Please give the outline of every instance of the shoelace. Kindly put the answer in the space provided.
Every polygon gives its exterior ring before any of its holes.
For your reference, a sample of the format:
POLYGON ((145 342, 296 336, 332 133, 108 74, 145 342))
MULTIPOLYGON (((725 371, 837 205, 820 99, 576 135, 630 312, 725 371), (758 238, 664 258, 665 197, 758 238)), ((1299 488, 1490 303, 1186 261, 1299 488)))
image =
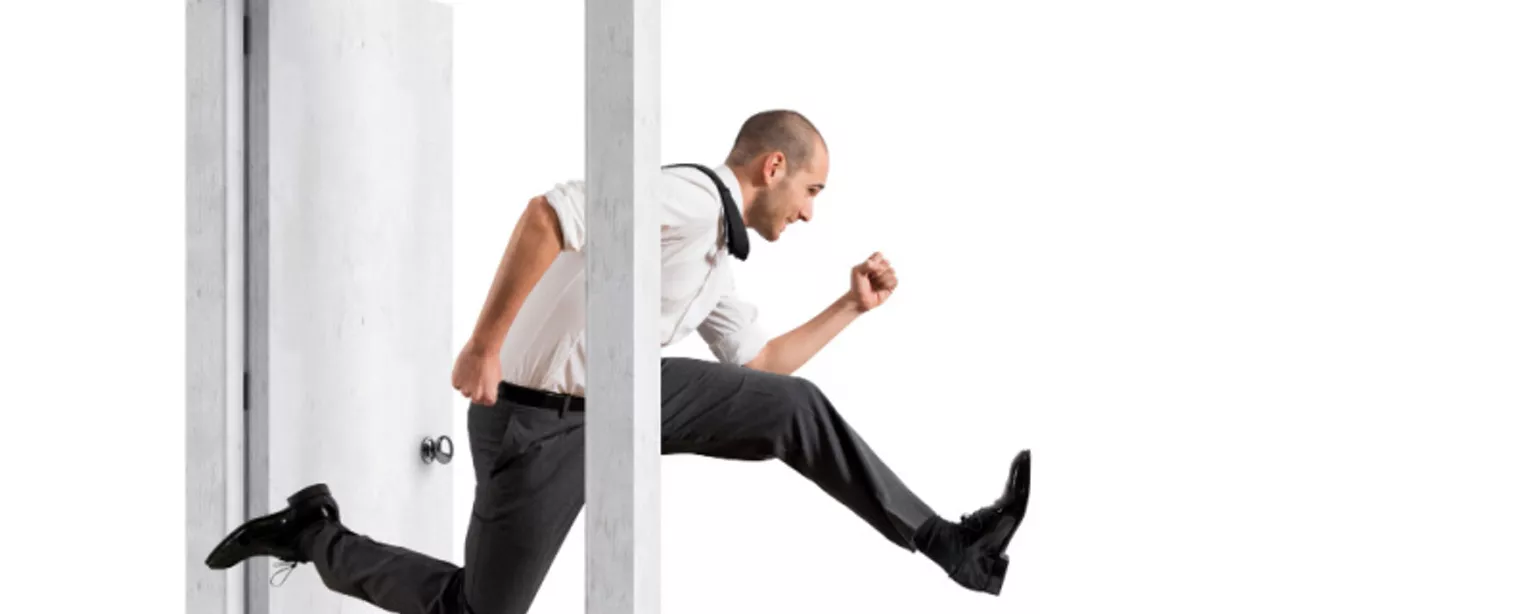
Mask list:
POLYGON ((280 570, 275 572, 269 582, 271 586, 277 587, 283 584, 291 573, 299 564, 296 562, 278 560, 273 562, 273 567, 280 570), (280 575, 282 580, 277 579, 280 575))
POLYGON ((978 536, 983 533, 999 514, 998 510, 992 507, 986 507, 978 510, 970 514, 966 514, 961 517, 959 524, 960 528, 971 537, 978 536))

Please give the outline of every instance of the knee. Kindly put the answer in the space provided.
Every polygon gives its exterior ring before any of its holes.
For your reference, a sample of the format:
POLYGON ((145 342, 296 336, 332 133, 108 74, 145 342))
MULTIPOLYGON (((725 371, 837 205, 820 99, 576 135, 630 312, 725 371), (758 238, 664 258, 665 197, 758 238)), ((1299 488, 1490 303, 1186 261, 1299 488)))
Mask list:
POLYGON ((830 404, 821 388, 815 383, 808 379, 797 376, 788 377, 786 394, 791 410, 797 414, 816 414, 830 410, 830 404))
POLYGON ((763 374, 757 381, 747 387, 752 395, 761 399, 752 403, 758 408, 760 418, 787 426, 796 423, 816 422, 831 410, 831 405, 823 391, 817 384, 801 376, 774 374, 763 374))

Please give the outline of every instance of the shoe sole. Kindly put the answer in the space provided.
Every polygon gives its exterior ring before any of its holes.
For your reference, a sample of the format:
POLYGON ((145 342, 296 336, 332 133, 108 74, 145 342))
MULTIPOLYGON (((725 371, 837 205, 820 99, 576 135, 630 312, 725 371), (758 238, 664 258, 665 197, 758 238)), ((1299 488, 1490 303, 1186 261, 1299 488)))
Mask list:
MULTIPOLYGON (((240 557, 220 556, 241 540, 252 525, 286 513, 287 508, 249 520, 239 526, 216 545, 205 559, 205 565, 214 570, 224 570, 236 565, 249 557, 240 557)), ((296 508, 314 499, 323 499, 330 498, 330 491, 325 483, 317 483, 300 490, 286 498, 290 508, 296 508)), ((336 506, 326 505, 334 511, 336 506)))

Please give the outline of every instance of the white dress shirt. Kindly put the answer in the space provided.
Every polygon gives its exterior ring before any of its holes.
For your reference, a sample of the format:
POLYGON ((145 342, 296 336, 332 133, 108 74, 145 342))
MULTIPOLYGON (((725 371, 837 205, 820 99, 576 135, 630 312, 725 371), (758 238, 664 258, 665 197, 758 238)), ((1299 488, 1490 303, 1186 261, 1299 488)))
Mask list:
MULTIPOLYGON (((727 249, 723 204, 713 180, 695 168, 664 168, 655 184, 660 225, 660 303, 658 327, 662 347, 671 346, 697 331, 719 361, 742 365, 756 356, 769 340, 758 324, 756 307, 735 294, 732 267, 734 258, 727 249)), ((558 217, 565 245, 516 314, 499 354, 505 381, 538 390, 584 396, 586 380, 585 209, 583 182, 574 180, 558 184, 544 195, 558 217)), ((743 202, 740 184, 728 167, 713 168, 739 206, 743 202)))

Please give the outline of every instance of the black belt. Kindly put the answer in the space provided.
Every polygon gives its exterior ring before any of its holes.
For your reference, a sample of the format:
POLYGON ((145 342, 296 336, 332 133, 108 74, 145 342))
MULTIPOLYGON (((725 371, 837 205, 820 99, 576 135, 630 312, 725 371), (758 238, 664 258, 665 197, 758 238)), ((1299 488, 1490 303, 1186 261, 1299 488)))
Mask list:
POLYGON ((520 386, 503 381, 499 387, 500 400, 515 403, 520 405, 544 408, 562 412, 569 411, 584 411, 584 397, 544 391, 520 386))

